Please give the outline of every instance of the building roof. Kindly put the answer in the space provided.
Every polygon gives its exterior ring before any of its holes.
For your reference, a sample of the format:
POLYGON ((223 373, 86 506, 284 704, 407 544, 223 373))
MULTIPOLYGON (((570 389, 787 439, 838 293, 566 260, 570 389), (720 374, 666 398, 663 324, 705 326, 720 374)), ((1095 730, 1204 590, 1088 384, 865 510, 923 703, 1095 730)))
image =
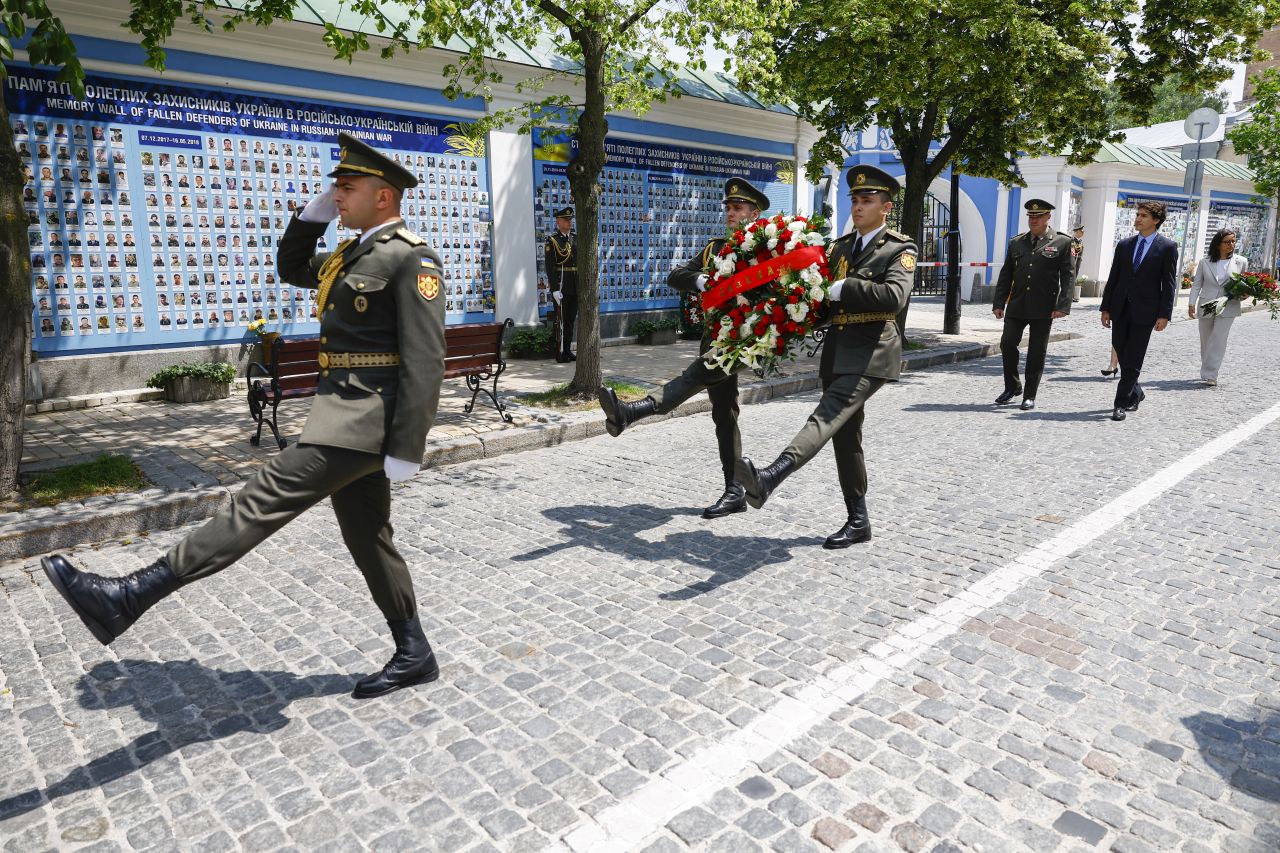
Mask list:
MULTIPOLYGON (((683 95, 738 105, 753 109, 795 115, 794 109, 779 105, 765 105, 744 91, 736 81, 724 74, 709 70, 698 71, 683 65, 676 74, 676 85, 683 95)), ((344 29, 362 32, 371 37, 379 37, 376 28, 340 0, 300 0, 294 12, 294 20, 319 25, 327 22, 344 29)), ((542 36, 534 46, 523 46, 502 37, 498 42, 504 61, 548 71, 552 70, 578 74, 581 69, 580 64, 558 54, 550 38, 542 36)), ((382 11, 393 23, 408 18, 407 10, 399 4, 382 4, 382 11)), ((471 44, 455 34, 440 49, 460 53, 469 51, 471 44)), ((238 9, 246 0, 220 0, 221 5, 238 9)), ((657 80, 665 79, 655 68, 650 68, 657 80)))
MULTIPOLYGON (((1104 143, 1093 161, 1099 163, 1116 162, 1161 169, 1183 173, 1189 161, 1184 160, 1175 152, 1158 148, 1133 144, 1119 143, 1104 143)), ((1204 159, 1205 173, 1209 175, 1252 182, 1256 176, 1246 165, 1216 159, 1204 159)))
MULTIPOLYGON (((1184 131, 1184 120, 1176 120, 1147 126, 1122 129, 1120 133, 1124 134, 1126 144, 1158 148, 1179 148, 1184 144, 1194 142, 1184 131)), ((1249 107, 1240 110, 1223 113, 1219 127, 1203 141, 1208 142, 1220 142, 1224 140, 1226 130, 1239 121, 1248 119, 1249 107)))

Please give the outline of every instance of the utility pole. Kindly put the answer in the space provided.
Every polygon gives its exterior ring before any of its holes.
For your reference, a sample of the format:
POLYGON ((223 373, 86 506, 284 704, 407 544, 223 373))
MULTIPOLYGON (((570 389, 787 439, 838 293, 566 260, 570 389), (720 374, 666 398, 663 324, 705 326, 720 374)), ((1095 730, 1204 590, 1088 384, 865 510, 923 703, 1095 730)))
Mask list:
POLYGON ((961 302, 960 295, 960 237, 958 219, 960 188, 960 174, 953 161, 951 168, 949 225, 948 232, 948 254, 949 258, 945 299, 943 333, 952 335, 960 333, 961 302))

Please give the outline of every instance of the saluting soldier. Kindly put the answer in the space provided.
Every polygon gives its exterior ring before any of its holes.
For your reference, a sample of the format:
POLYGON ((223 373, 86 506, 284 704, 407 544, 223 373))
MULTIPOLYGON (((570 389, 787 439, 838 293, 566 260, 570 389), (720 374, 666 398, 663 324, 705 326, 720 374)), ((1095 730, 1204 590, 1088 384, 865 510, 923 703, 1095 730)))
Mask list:
POLYGON ((1073 271, 1076 263, 1070 235, 1049 228, 1049 219, 1055 205, 1040 199, 1031 199, 1024 204, 1029 230, 1016 236, 1009 242, 1005 262, 999 274, 993 309, 996 318, 1005 320, 1001 343, 1005 390, 996 399, 996 405, 1003 405, 1022 395, 1021 410, 1034 410, 1037 391, 1043 372, 1052 319, 1068 316, 1071 306, 1073 271), (1018 378, 1019 346, 1024 331, 1030 327, 1025 386, 1018 378))
POLYGON ((823 395, 804 426, 772 464, 758 469, 748 457, 739 459, 736 478, 745 485, 748 504, 759 509, 785 478, 811 460, 828 441, 832 441, 839 481, 847 512, 845 524, 825 540, 823 548, 840 549, 871 540, 871 528, 865 496, 869 490, 861 435, 867 400, 886 383, 900 378, 902 346, 896 320, 911 295, 917 258, 917 246, 908 236, 886 227, 886 219, 900 185, 894 177, 872 165, 856 165, 847 174, 855 230, 834 242, 828 260, 833 282, 829 291, 828 326, 823 343, 820 367, 823 395))
POLYGON ((566 207, 554 212, 556 230, 547 239, 545 245, 545 266, 557 316, 558 332, 556 361, 560 363, 575 361, 575 357, 570 350, 577 314, 576 268, 577 264, 572 231, 573 207, 566 207))
MULTIPOLYGON (((710 329, 708 325, 701 342, 700 354, 680 375, 663 386, 656 395, 634 402, 621 402, 611 388, 602 385, 598 393, 601 405, 606 415, 606 428, 610 435, 617 436, 628 426, 649 415, 667 413, 702 390, 707 390, 712 406, 712 415, 725 484, 723 494, 701 514, 705 519, 712 519, 747 510, 745 491, 734 475, 735 461, 741 454, 741 440, 737 422, 739 413, 737 379, 737 371, 730 373, 710 366, 701 358, 711 345, 710 329)), ((726 180, 723 201, 726 229, 737 229, 743 221, 755 221, 769 205, 768 197, 745 179, 735 177, 726 180)), ((726 237, 712 239, 697 255, 668 275, 668 287, 695 295, 704 291, 713 271, 713 262, 725 244, 726 237)))
POLYGON ((440 261, 421 238, 408 230, 399 215, 402 192, 418 183, 411 173, 351 135, 339 134, 341 161, 331 174, 336 182, 291 220, 277 250, 281 277, 296 286, 316 289, 320 322, 318 391, 299 442, 276 455, 251 477, 229 505, 151 565, 125 577, 108 578, 77 570, 61 555, 41 560, 46 575, 97 639, 107 645, 130 627, 147 609, 179 587, 223 570, 321 499, 330 496, 343 539, 390 628, 397 650, 382 670, 357 682, 352 695, 366 699, 438 677, 438 665, 420 624, 411 578, 406 563, 391 541, 390 482, 411 478, 420 468, 427 434, 435 418, 444 366, 444 300, 440 298, 440 261), (335 217, 361 237, 344 241, 333 254, 316 253, 317 243, 335 217))

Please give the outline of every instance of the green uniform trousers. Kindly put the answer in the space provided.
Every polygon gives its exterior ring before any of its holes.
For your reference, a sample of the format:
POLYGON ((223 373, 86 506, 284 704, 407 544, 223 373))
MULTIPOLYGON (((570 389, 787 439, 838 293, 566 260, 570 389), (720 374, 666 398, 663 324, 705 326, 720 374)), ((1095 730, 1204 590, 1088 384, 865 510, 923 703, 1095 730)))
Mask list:
POLYGON ((845 373, 834 377, 823 377, 824 391, 817 407, 782 455, 792 459, 797 469, 812 459, 828 441, 832 442, 840 485, 846 500, 866 496, 867 478, 862 442, 862 427, 864 420, 864 407, 868 399, 885 384, 885 379, 845 373))
POLYGON ((184 583, 207 577, 224 569, 325 497, 330 497, 345 544, 363 574, 374 601, 389 622, 407 619, 416 614, 416 601, 407 565, 392 543, 390 516, 390 482, 383 472, 383 457, 376 454, 328 446, 301 444, 284 449, 261 467, 235 496, 231 504, 172 548, 167 557, 171 568, 184 583))
POLYGON ((730 373, 711 367, 700 357, 689 364, 682 374, 664 385, 654 397, 657 404, 656 411, 660 414, 670 413, 684 401, 706 389, 712 405, 712 417, 716 434, 719 454, 726 481, 733 480, 735 461, 742 455, 741 438, 737 423, 739 412, 737 378, 737 371, 730 373))

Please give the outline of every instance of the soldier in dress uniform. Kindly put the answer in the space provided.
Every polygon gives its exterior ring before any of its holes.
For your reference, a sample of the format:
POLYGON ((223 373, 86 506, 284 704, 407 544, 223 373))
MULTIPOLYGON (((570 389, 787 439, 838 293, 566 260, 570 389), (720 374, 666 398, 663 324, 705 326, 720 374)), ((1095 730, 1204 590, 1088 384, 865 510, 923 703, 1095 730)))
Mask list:
POLYGON ((1073 256, 1072 283, 1073 302, 1078 302, 1080 298, 1075 295, 1074 286, 1079 276, 1079 270, 1082 260, 1084 248, 1083 240, 1085 231, 1082 220, 1076 219, 1072 226, 1073 233, 1071 243, 1071 248, 1073 256))
POLYGON ((1075 259, 1070 235, 1053 230, 1048 224, 1054 205, 1040 199, 1030 199, 1024 205, 1028 222, 1028 230, 1009 241, 1005 262, 999 274, 993 307, 995 318, 1005 320, 1000 346, 1003 360, 1005 390, 996 399, 997 406, 1009 403, 1020 394, 1024 397, 1020 407, 1024 411, 1034 409, 1038 386, 1042 376, 1052 320, 1067 316, 1070 310, 1075 259), (1018 374, 1019 344, 1028 325, 1030 329, 1025 387, 1018 374))
POLYGON ((758 469, 748 457, 738 460, 737 479, 745 485, 748 504, 759 509, 785 478, 811 460, 828 441, 832 442, 838 477, 847 511, 845 524, 823 542, 826 549, 841 549, 871 539, 871 529, 865 497, 868 485, 862 441, 865 404, 885 383, 899 379, 903 350, 896 320, 899 312, 906 306, 913 284, 918 251, 910 237, 886 227, 886 218, 900 185, 894 177, 871 165, 857 165, 847 173, 855 230, 834 242, 828 261, 833 283, 829 292, 827 328, 822 346, 820 376, 824 391, 817 407, 791 443, 772 464, 758 469))
MULTIPOLYGON (((602 385, 598 393, 601 405, 606 415, 606 428, 610 435, 617 436, 628 426, 651 414, 664 414, 673 410, 681 403, 705 389, 712 403, 712 415, 725 484, 724 491, 718 500, 702 511, 703 518, 712 519, 746 510, 746 492, 734 476, 735 461, 741 454, 741 440, 738 427, 737 372, 728 373, 708 365, 701 356, 711 347, 710 330, 707 326, 700 347, 700 355, 677 377, 669 382, 656 394, 635 402, 621 402, 611 388, 602 385)), ((767 196, 743 178, 726 179, 723 202, 726 228, 737 229, 742 221, 757 220, 770 204, 767 196)), ((713 262, 727 241, 725 237, 710 240, 703 250, 669 275, 668 286, 679 291, 697 294, 704 290, 713 272, 713 262)))
POLYGON ((575 361, 575 357, 570 351, 577 316, 576 267, 576 256, 572 231, 573 207, 566 207, 554 212, 556 231, 547 238, 545 246, 545 266, 557 316, 558 333, 556 361, 560 363, 575 361))
POLYGON ((291 220, 277 248, 280 275, 292 285, 316 290, 321 323, 318 391, 299 443, 277 454, 251 477, 229 505, 151 565, 125 577, 107 578, 75 569, 63 556, 42 559, 45 574, 97 639, 108 645, 154 604, 181 586, 221 571, 320 500, 330 497, 343 539, 390 628, 397 649, 383 670, 357 682, 353 696, 364 699, 438 677, 438 665, 420 624, 409 569, 393 544, 390 520, 390 481, 411 478, 420 468, 427 433, 435 418, 444 366, 444 301, 440 296, 441 262, 420 237, 408 230, 400 216, 401 193, 418 183, 412 174, 356 138, 340 133, 341 161, 330 175, 335 183, 291 220), (344 225, 362 234, 344 242, 332 254, 315 252, 332 219, 340 217, 344 225))

